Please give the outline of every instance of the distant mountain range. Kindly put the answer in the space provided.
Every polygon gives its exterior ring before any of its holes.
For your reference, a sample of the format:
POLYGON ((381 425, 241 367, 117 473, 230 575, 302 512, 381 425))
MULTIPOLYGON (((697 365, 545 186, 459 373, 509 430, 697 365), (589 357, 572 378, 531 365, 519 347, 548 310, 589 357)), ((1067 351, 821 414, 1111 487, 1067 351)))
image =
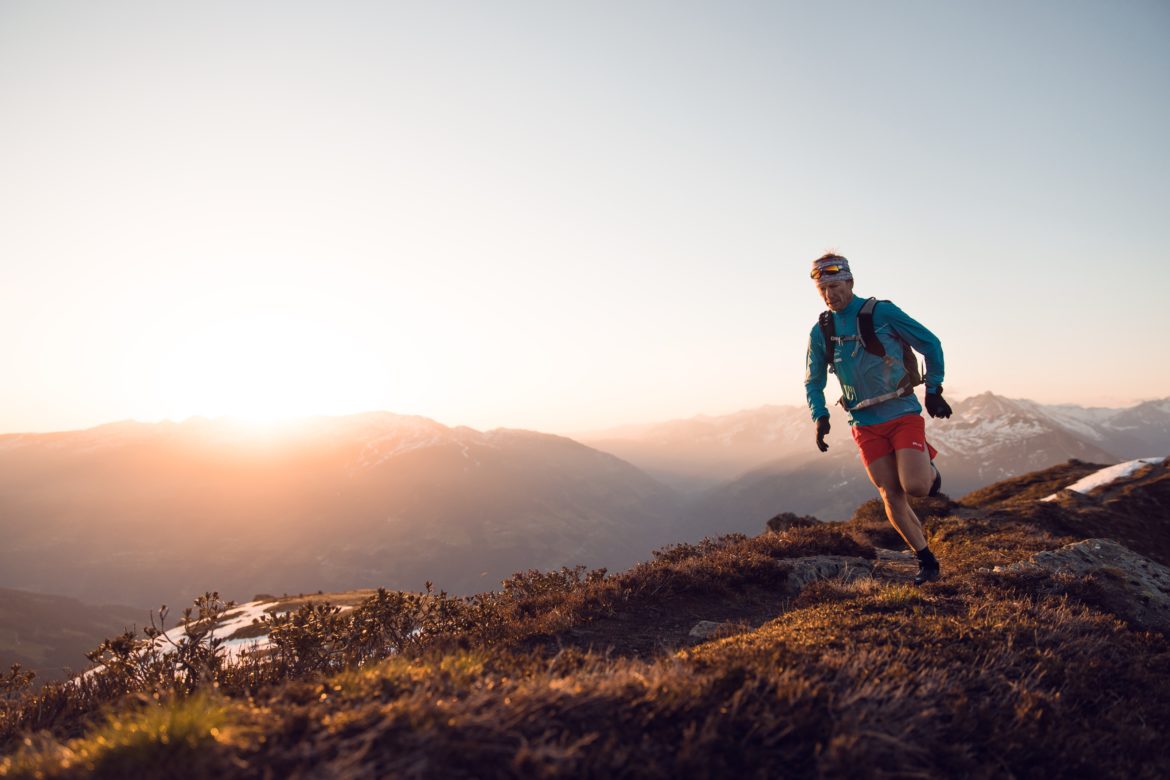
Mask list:
POLYGON ((656 478, 685 494, 694 494, 734 479, 763 464, 778 460, 804 461, 808 459, 810 424, 808 410, 799 407, 770 405, 721 416, 700 415, 692 418, 642 425, 634 425, 579 435, 575 438, 597 449, 611 453, 634 464, 656 478))
POLYGON ((0 586, 143 606, 180 605, 208 589, 242 601, 260 591, 277 594, 374 586, 420 590, 427 579, 455 594, 489 589, 517 570, 577 564, 622 568, 644 556, 646 550, 677 540, 679 507, 675 493, 626 462, 563 437, 523 431, 450 428, 424 418, 376 413, 349 417, 311 419, 278 434, 249 431, 223 421, 192 420, 182 424, 119 423, 79 432, 0 436, 0 586))
MULTIPOLYGON (((388 413, 307 419, 278 433, 204 419, 159 424, 119 423, 78 432, 0 435, 0 587, 145 607, 181 606, 208 589, 242 601, 259 592, 276 594, 378 587, 420 589, 427 579, 455 594, 488 590, 515 571, 576 565, 624 568, 659 546, 734 531, 757 534, 769 518, 783 510, 841 520, 875 493, 857 457, 843 414, 835 414, 828 454, 817 452, 807 411, 799 406, 768 406, 724 416, 710 416, 618 429, 575 439, 507 428, 486 432, 388 413)), ((1170 398, 1120 410, 1049 406, 984 394, 955 402, 954 418, 928 421, 928 436, 939 450, 945 491, 957 497, 982 485, 1074 458, 1103 463, 1170 452, 1170 398)))
MULTIPOLYGON (((876 495, 863 469, 842 412, 833 413, 829 452, 822 454, 815 449, 813 427, 805 406, 768 406, 723 416, 708 416, 618 429, 580 436, 581 441, 630 461, 666 483, 688 492, 687 528, 715 533, 736 531, 754 533, 779 510, 810 514, 825 520, 845 520, 859 503, 876 495)), ((1109 463, 1150 455, 1170 454, 1170 398, 1121 409, 1042 405, 1031 401, 1007 399, 989 392, 954 402, 954 415, 948 420, 927 419, 927 438, 940 452, 938 464, 944 475, 944 491, 957 497, 989 483, 1076 458, 1091 462, 1109 463)))

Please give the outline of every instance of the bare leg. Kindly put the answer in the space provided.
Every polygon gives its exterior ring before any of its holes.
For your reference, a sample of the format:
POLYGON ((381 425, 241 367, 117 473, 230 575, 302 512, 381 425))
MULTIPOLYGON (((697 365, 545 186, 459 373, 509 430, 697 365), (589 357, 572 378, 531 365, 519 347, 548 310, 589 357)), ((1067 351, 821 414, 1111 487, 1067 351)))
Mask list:
MULTIPOLYGON (((900 477, 903 452, 922 456, 928 477, 930 473, 929 456, 916 450, 900 450, 875 460, 867 466, 869 477, 880 493, 888 519, 911 549, 916 552, 927 546, 920 521, 909 504, 907 494, 900 477)), ((919 482, 922 464, 912 458, 907 460, 906 468, 915 489, 922 487, 920 496, 927 494, 931 480, 926 479, 924 488, 919 482)))
POLYGON ((926 452, 910 448, 898 449, 893 453, 896 460, 898 480, 906 493, 915 497, 923 497, 928 495, 934 476, 929 456, 926 452))

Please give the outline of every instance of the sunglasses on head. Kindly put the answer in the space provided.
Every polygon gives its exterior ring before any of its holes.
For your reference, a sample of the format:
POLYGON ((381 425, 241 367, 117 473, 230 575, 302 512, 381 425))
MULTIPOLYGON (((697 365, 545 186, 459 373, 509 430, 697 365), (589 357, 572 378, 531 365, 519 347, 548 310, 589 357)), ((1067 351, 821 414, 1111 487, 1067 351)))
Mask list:
POLYGON ((819 280, 824 276, 833 276, 844 271, 848 270, 846 266, 842 264, 833 264, 812 269, 810 276, 813 280, 819 280))

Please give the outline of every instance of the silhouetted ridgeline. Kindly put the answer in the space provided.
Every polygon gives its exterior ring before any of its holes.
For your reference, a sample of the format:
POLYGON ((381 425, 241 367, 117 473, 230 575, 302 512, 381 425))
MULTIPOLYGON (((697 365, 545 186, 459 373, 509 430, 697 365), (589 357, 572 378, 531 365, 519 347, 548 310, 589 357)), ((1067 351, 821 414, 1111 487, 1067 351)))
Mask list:
MULTIPOLYGON (((1061 490, 1099 467, 1076 461, 982 489, 955 503, 944 497, 919 503, 945 579, 919 589, 876 502, 866 503, 843 525, 821 525, 793 515, 777 518, 770 532, 671 547, 620 575, 574 569, 516 574, 499 591, 467 599, 382 591, 344 611, 310 600, 255 627, 273 642, 265 653, 227 665, 215 647, 180 643, 171 653, 144 652, 128 637, 112 639, 97 654, 106 668, 72 684, 50 686, 38 694, 22 693, 19 674, 6 678, 0 720, 4 774, 20 777, 304 777, 855 776, 859 775, 1156 777, 1170 775, 1164 728, 1170 721, 1170 593, 1162 589, 1170 548, 1170 471, 1164 461, 1084 495, 1061 490), (1094 569, 1094 550, 1113 557, 1094 569)), ((196 637, 221 616, 224 606, 210 595, 188 619, 196 637)))

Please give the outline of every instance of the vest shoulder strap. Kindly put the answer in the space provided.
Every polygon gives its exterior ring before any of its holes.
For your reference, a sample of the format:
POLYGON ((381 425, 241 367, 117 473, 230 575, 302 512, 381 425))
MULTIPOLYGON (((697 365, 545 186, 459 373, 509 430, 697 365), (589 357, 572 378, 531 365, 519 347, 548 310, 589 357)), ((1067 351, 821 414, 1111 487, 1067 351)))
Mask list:
POLYGON ((835 344, 834 339, 835 335, 835 325, 833 320, 831 311, 827 310, 820 314, 819 319, 819 323, 824 341, 824 347, 826 363, 831 367, 834 363, 834 358, 835 344))
POLYGON ((858 332, 866 351, 878 357, 884 357, 886 353, 884 348, 876 334, 874 323, 874 310, 879 302, 876 298, 871 297, 865 301, 858 315, 858 332))

